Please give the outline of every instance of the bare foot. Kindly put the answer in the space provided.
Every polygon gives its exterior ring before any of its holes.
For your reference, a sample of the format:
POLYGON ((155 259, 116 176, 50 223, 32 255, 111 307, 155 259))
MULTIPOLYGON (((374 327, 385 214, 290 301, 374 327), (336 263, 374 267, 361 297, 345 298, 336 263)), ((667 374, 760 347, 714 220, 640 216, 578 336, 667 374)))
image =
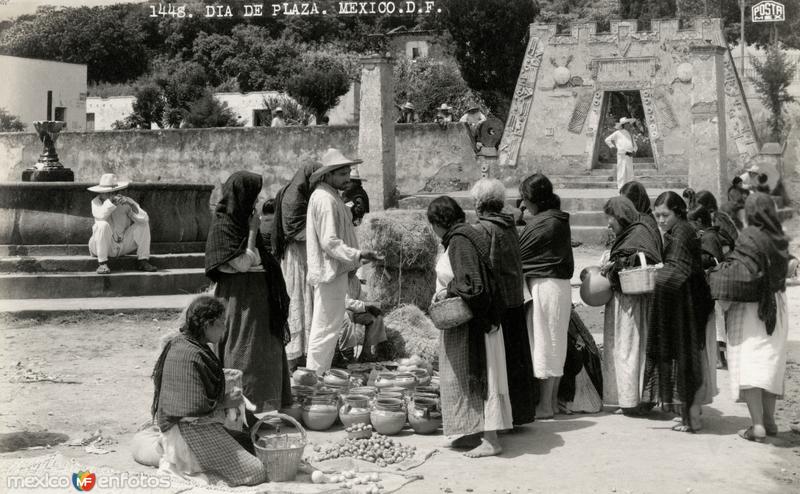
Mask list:
POLYGON ((546 409, 537 407, 535 412, 535 416, 536 420, 545 420, 554 418, 554 413, 552 409, 548 408, 546 409))
POLYGON ((467 435, 461 436, 450 442, 449 447, 459 449, 470 448, 474 448, 480 445, 481 440, 479 434, 471 434, 467 435))
POLYGON ((464 453, 463 454, 468 457, 473 458, 478 458, 483 457, 494 456, 498 455, 502 452, 502 448, 499 443, 493 443, 483 438, 480 445, 471 450, 464 453))

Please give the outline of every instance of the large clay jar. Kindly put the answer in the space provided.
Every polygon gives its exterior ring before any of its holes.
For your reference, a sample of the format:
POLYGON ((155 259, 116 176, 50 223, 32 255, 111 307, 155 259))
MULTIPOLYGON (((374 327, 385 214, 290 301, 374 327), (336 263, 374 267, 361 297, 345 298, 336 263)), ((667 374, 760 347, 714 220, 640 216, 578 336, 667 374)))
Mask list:
POLYGON ((396 398, 386 398, 378 397, 374 407, 370 415, 371 422, 374 430, 379 433, 385 435, 394 435, 400 432, 406 423, 406 414, 403 401, 396 398))
POLYGON ((388 387, 395 386, 395 373, 385 372, 379 374, 375 382, 375 387, 379 390, 388 387))
POLYGON ((351 394, 359 395, 363 395, 367 397, 370 401, 374 400, 377 395, 378 391, 374 386, 362 386, 356 387, 350 389, 351 394))
POLYGON ((593 306, 603 306, 612 298, 612 289, 609 280, 600 273, 600 268, 596 266, 591 266, 586 268, 581 272, 580 277, 582 284, 580 290, 580 294, 581 298, 586 305, 593 306))
POLYGON ((318 380, 315 372, 314 371, 304 367, 298 367, 292 375, 293 384, 297 385, 312 386, 316 385, 318 380))
POLYGON ((331 369, 323 374, 323 381, 325 385, 332 386, 338 386, 349 385, 349 380, 350 376, 348 372, 340 369, 331 369))
POLYGON ((370 401, 368 397, 364 395, 349 394, 343 397, 345 404, 339 409, 339 419, 346 428, 356 423, 370 424, 370 401))
POLYGON ((416 387, 429 385, 431 378, 427 370, 419 368, 417 369, 413 369, 409 372, 415 376, 417 380, 416 387))
POLYGON ((438 410, 437 402, 433 399, 421 397, 415 397, 413 403, 413 407, 409 408, 408 413, 408 421, 416 433, 421 434, 429 434, 435 432, 442 425, 442 415, 438 410))
POLYGON ((307 428, 317 431, 323 431, 329 429, 334 423, 338 416, 337 395, 324 393, 325 394, 316 394, 310 397, 306 398, 302 413, 302 419, 307 428))
POLYGON ((417 380, 413 373, 400 373, 395 376, 395 386, 403 388, 410 391, 413 391, 417 384, 417 380))

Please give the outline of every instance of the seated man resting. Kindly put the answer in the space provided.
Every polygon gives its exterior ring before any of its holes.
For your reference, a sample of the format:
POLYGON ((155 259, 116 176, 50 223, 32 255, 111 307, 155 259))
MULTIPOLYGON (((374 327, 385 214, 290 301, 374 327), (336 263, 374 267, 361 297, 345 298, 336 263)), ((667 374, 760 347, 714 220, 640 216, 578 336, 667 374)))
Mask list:
MULTIPOLYGON (((355 274, 350 273, 348 283, 348 292, 345 298, 346 314, 339 339, 339 351, 336 356, 352 361, 355 355, 355 347, 359 344, 363 345, 359 360, 363 362, 375 360, 375 346, 387 340, 387 338, 379 303, 373 302, 367 302, 360 300, 361 292, 361 282, 355 274)), ((349 362, 335 362, 340 366, 349 362)))
POLYGON ((114 193, 127 187, 129 182, 118 182, 115 174, 104 174, 101 178, 99 185, 87 188, 93 192, 97 192, 98 196, 93 199, 91 205, 95 223, 88 245, 90 253, 98 258, 99 265, 97 269, 97 274, 109 274, 111 271, 107 264, 108 257, 117 257, 136 252, 138 259, 137 268, 142 271, 152 272, 158 269, 148 262, 150 255, 150 239, 149 216, 134 200, 123 195, 114 193))

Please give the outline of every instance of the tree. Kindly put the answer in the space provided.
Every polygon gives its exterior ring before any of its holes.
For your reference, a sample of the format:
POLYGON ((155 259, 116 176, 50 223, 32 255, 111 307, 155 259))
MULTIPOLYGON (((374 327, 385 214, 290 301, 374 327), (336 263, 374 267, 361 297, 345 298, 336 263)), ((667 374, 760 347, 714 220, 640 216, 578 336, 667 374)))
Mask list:
POLYGON ((399 104, 409 101, 414 104, 422 121, 432 121, 437 113, 437 109, 443 102, 453 107, 452 113, 456 117, 462 114, 474 103, 481 103, 480 96, 470 89, 462 77, 457 64, 453 60, 438 61, 427 58, 412 60, 399 60, 394 66, 394 80, 395 102, 399 104))
POLYGON ((499 109, 507 106, 512 97, 527 46, 529 26, 539 12, 538 5, 530 0, 444 0, 437 3, 437 8, 441 8, 442 12, 437 18, 440 28, 448 30, 455 43, 455 55, 463 76, 470 88, 479 92, 490 107, 497 114, 499 109))
POLYGON ((17 116, 13 115, 3 108, 0 108, 0 132, 21 132, 25 130, 26 126, 17 116))
POLYGON ((206 90, 199 99, 192 102, 185 114, 184 123, 185 127, 198 128, 225 127, 236 127, 244 125, 238 121, 236 116, 226 103, 217 101, 214 97, 210 90, 206 90))
POLYGON ((751 79, 760 95, 762 102, 771 114, 768 123, 771 130, 771 138, 776 141, 780 141, 783 136, 785 123, 784 116, 784 109, 787 104, 796 101, 795 97, 790 94, 787 89, 791 83, 795 72, 797 68, 795 64, 788 61, 782 49, 777 45, 771 45, 767 50, 767 55, 764 61, 753 59, 753 65, 758 77, 751 79))
POLYGON ((157 63, 157 73, 154 78, 156 84, 162 89, 165 101, 163 120, 168 127, 178 127, 185 117, 191 104, 203 96, 208 84, 208 78, 202 66, 194 62, 186 62, 162 60, 157 63))
POLYGON ((157 124, 159 128, 163 128, 163 119, 166 103, 161 88, 154 83, 148 83, 137 88, 135 92, 135 100, 133 104, 133 114, 138 118, 137 126, 141 128, 150 129, 152 123, 157 124))
POLYGON ((327 111, 337 105, 340 99, 350 88, 350 80, 345 67, 333 57, 318 54, 315 58, 306 61, 301 70, 288 81, 286 88, 287 92, 303 106, 309 109, 315 116, 317 122, 321 122, 322 118, 327 111))

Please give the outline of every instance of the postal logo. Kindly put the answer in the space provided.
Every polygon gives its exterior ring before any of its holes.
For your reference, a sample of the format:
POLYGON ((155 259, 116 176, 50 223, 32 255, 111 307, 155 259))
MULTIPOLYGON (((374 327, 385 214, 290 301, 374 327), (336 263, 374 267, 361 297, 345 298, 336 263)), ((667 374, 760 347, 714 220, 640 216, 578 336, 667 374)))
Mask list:
POLYGON ((72 483, 76 490, 83 492, 92 490, 96 484, 96 476, 94 473, 87 471, 81 471, 72 474, 72 483))

